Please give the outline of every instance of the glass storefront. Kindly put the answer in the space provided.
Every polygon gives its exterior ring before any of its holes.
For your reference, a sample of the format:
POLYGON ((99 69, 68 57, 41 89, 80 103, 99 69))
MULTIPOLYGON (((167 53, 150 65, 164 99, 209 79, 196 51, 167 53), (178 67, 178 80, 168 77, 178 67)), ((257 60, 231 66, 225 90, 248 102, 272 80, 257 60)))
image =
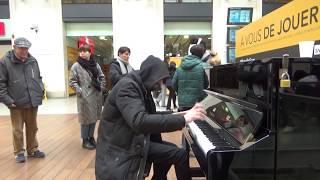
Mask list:
POLYGON ((181 57, 188 55, 188 49, 193 40, 197 40, 197 39, 201 38, 202 40, 206 45, 206 49, 211 49, 211 35, 170 35, 166 35, 164 36, 165 48, 165 54, 166 56, 181 57))
MULTIPOLYGON (((76 61, 79 55, 78 54, 78 44, 83 42, 81 42, 83 38, 90 40, 90 44, 92 43, 94 48, 94 52, 93 52, 95 60, 98 62, 104 73, 106 78, 107 84, 107 88, 109 88, 110 83, 108 83, 108 79, 109 65, 112 61, 113 57, 113 40, 112 36, 68 36, 66 37, 67 45, 67 53, 68 73, 70 73, 70 69, 71 67, 76 61)), ((70 87, 68 91, 69 95, 75 94, 74 93, 74 92, 70 87)))
POLYGON ((62 3, 65 4, 111 4, 112 2, 112 0, 62 0, 62 3))
POLYGON ((205 45, 207 50, 211 50, 211 22, 165 22, 164 27, 164 55, 170 57, 170 61, 175 61, 176 65, 179 66, 181 62, 182 57, 188 55, 189 45, 195 43, 192 41, 196 41, 201 38, 205 45))
POLYGON ((211 0, 166 0, 163 2, 168 3, 208 3, 213 1, 211 0))
MULTIPOLYGON (((68 74, 71 67, 76 61, 78 57, 78 44, 87 43, 93 45, 94 52, 94 56, 97 61, 101 67, 105 75, 107 83, 107 87, 108 89, 110 84, 108 79, 109 65, 114 57, 113 50, 112 23, 65 23, 66 35, 66 44, 67 54, 68 74)), ((73 90, 69 88, 68 92, 69 95, 74 94, 73 90)))
POLYGON ((6 53, 12 49, 11 41, 9 40, 5 41, 1 41, 0 39, 0 58, 2 58, 6 53))

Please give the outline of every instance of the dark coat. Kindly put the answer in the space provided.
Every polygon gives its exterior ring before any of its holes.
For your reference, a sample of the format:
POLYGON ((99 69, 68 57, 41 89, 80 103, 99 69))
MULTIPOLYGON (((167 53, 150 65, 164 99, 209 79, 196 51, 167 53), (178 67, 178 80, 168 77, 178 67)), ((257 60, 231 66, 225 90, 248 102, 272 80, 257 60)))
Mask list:
POLYGON ((172 87, 173 86, 172 81, 173 78, 176 70, 176 67, 174 66, 169 66, 168 71, 169 69, 169 74, 170 74, 169 78, 166 79, 165 83, 166 87, 172 87))
POLYGON ((121 72, 120 66, 118 62, 115 60, 114 59, 110 65, 109 71, 109 75, 112 86, 116 86, 114 85, 123 77, 127 75, 125 73, 124 76, 121 72))
POLYGON ((14 103, 18 107, 36 107, 42 104, 42 100, 44 91, 44 87, 38 64, 35 58, 29 54, 25 62, 18 60, 15 56, 13 51, 9 51, 0 61, 0 102, 2 102, 8 106, 14 103))
POLYGON ((140 71, 133 71, 119 81, 109 94, 102 113, 102 118, 99 127, 96 154, 96 178, 106 180, 139 180, 143 179, 144 170, 146 163, 150 139, 150 134, 154 134, 164 132, 169 132, 182 129, 185 125, 185 121, 183 116, 167 114, 155 114, 155 106, 150 92, 152 86, 158 81, 168 76, 168 71, 165 64, 160 64, 161 60, 150 55, 141 65, 140 71))
MULTIPOLYGON (((114 59, 110 65, 109 71, 109 75, 112 86, 116 86, 114 85, 123 77, 127 75, 127 73, 125 74, 122 73, 121 70, 119 62, 118 63, 117 59, 114 59)), ((125 63, 124 65, 126 66, 125 63)))

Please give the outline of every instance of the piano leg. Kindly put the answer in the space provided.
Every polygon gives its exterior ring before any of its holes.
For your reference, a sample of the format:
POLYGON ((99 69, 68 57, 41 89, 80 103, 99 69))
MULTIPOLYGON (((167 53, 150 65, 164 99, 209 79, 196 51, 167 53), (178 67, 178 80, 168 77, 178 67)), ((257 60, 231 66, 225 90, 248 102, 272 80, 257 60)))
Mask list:
MULTIPOLYGON (((205 177, 205 176, 201 168, 199 167, 190 167, 190 171, 191 177, 205 177)), ((189 143, 185 137, 184 135, 182 139, 183 143, 184 144, 185 144, 184 148, 185 148, 189 158, 190 160, 190 152, 191 148, 189 143)), ((195 157, 196 156, 198 152, 194 152, 195 157)))
POLYGON ((233 159, 234 155, 234 152, 209 152, 207 156, 208 165, 208 169, 207 180, 227 180, 228 178, 229 168, 233 159))

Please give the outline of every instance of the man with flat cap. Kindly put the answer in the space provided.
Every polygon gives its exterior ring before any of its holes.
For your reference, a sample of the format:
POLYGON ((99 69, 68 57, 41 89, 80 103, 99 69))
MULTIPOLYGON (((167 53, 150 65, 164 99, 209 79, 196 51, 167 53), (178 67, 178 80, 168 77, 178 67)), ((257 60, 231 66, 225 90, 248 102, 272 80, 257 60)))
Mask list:
POLYGON ((44 89, 42 79, 37 61, 28 51, 31 46, 30 41, 25 38, 21 37, 14 40, 13 50, 7 52, 5 56, 0 61, 0 102, 4 103, 10 110, 11 121, 12 125, 13 141, 15 160, 17 163, 21 163, 25 162, 25 156, 23 128, 25 123, 26 135, 26 149, 29 157, 40 158, 45 157, 45 154, 38 149, 38 143, 36 135, 38 130, 37 123, 37 116, 38 106, 42 104, 42 100, 44 89))

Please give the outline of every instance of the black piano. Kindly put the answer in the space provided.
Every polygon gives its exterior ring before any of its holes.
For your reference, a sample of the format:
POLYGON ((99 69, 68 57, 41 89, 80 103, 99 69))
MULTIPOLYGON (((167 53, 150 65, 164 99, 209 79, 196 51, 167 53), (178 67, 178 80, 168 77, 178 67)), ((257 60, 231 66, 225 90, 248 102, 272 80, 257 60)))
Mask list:
POLYGON ((280 87, 279 73, 282 67, 282 57, 261 60, 216 66, 211 69, 210 76, 210 89, 212 96, 218 99, 219 103, 213 103, 213 112, 216 123, 212 123, 208 120, 194 123, 186 128, 184 132, 187 147, 192 150, 200 166, 200 171, 192 170, 194 176, 204 176, 210 180, 303 180, 320 180, 320 59, 310 58, 290 58, 287 69, 291 83, 291 87, 280 87), (252 140, 256 142, 245 148, 239 148, 242 144, 228 128, 230 124, 225 127, 218 119, 225 108, 227 112, 232 111, 239 112, 228 116, 228 120, 236 119, 242 113, 252 122, 256 129, 252 131, 252 140), (231 148, 218 148, 225 145, 220 143, 221 138, 228 142, 231 148), (247 110, 242 111, 236 110, 238 106, 247 110), (257 112, 256 115, 250 115, 251 112, 257 112), (235 109, 229 106, 234 105, 235 109))

